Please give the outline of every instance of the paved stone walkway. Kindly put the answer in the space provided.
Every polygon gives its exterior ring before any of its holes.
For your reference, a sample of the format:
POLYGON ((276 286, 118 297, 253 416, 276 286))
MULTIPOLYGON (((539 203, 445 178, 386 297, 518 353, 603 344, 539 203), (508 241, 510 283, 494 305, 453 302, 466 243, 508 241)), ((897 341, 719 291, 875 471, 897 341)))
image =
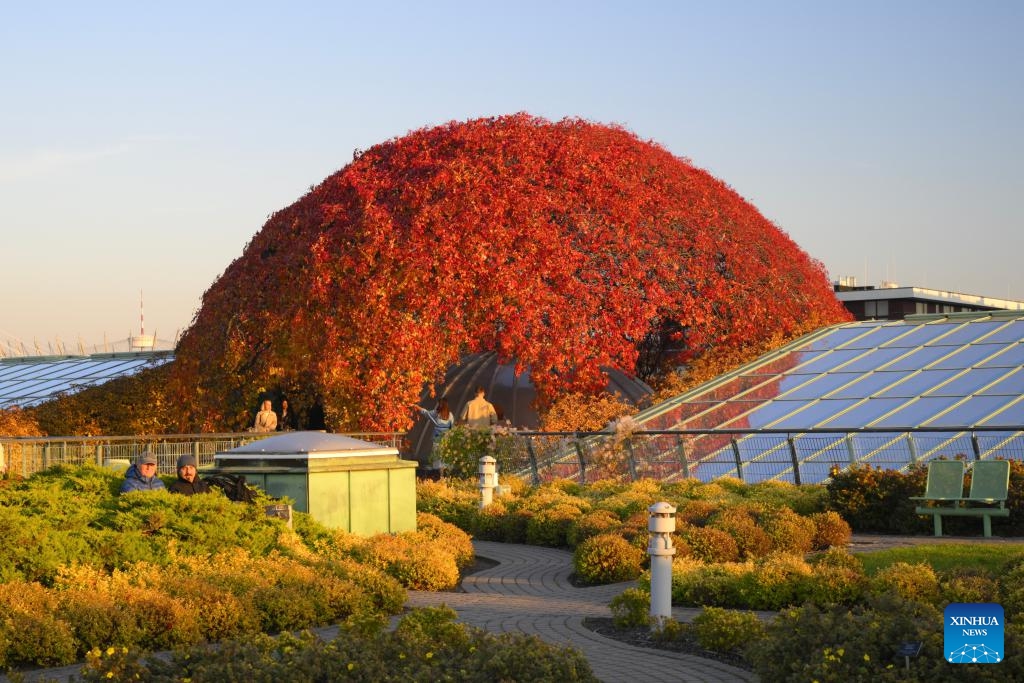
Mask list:
MULTIPOLYGON (((447 605, 457 611, 461 621, 494 632, 521 632, 535 635, 550 643, 575 647, 583 653, 597 676, 604 682, 712 682, 757 681, 755 674, 722 663, 685 654, 632 646, 597 634, 582 626, 584 617, 610 617, 609 601, 633 583, 581 588, 569 583, 572 555, 567 551, 533 546, 474 541, 477 556, 497 561, 499 565, 467 576, 462 583, 465 593, 441 593, 410 591, 408 605, 412 607, 447 605)), ((688 622, 698 610, 675 608, 674 617, 688 622)))

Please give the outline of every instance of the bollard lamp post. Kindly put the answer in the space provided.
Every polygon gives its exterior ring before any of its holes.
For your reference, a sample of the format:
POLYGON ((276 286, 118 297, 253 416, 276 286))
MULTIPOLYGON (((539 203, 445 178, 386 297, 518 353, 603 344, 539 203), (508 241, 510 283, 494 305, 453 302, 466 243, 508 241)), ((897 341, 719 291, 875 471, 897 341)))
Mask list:
POLYGON ((478 465, 479 486, 481 498, 480 507, 485 508, 493 502, 494 489, 497 481, 496 462, 495 458, 488 456, 484 456, 480 458, 478 465))
POLYGON ((660 629, 666 620, 671 618, 672 597, 671 593, 672 575, 672 558, 676 551, 674 547, 671 535, 675 530, 675 507, 667 502, 659 502, 649 507, 649 538, 648 553, 650 557, 651 587, 651 596, 650 613, 653 629, 660 629))

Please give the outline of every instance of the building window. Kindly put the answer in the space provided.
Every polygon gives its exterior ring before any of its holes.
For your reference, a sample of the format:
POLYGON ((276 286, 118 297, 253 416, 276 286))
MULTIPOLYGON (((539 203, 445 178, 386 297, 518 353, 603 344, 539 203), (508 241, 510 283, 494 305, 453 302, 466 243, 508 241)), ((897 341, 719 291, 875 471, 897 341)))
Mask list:
POLYGON ((865 318, 875 318, 877 319, 888 318, 889 310, 888 301, 865 301, 865 318))

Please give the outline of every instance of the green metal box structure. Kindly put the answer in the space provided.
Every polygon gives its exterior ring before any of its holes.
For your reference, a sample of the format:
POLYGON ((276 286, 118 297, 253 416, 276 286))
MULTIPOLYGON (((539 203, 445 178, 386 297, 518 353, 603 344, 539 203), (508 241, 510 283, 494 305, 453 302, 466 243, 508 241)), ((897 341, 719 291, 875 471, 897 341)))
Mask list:
POLYGON ((240 475, 273 497, 287 497, 294 500, 294 510, 307 512, 324 525, 362 535, 416 530, 416 513, 415 462, 401 460, 396 449, 340 435, 318 432, 289 432, 215 454, 213 472, 240 475))

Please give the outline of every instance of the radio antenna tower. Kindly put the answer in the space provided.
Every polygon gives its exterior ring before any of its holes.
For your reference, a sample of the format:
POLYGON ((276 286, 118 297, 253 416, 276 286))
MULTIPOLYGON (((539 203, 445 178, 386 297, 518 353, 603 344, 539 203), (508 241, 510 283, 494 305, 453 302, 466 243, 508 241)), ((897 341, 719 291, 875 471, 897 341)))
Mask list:
POLYGON ((136 337, 129 337, 129 349, 133 351, 138 350, 153 350, 156 342, 155 336, 146 336, 144 328, 144 309, 143 292, 140 288, 140 335, 136 337))

